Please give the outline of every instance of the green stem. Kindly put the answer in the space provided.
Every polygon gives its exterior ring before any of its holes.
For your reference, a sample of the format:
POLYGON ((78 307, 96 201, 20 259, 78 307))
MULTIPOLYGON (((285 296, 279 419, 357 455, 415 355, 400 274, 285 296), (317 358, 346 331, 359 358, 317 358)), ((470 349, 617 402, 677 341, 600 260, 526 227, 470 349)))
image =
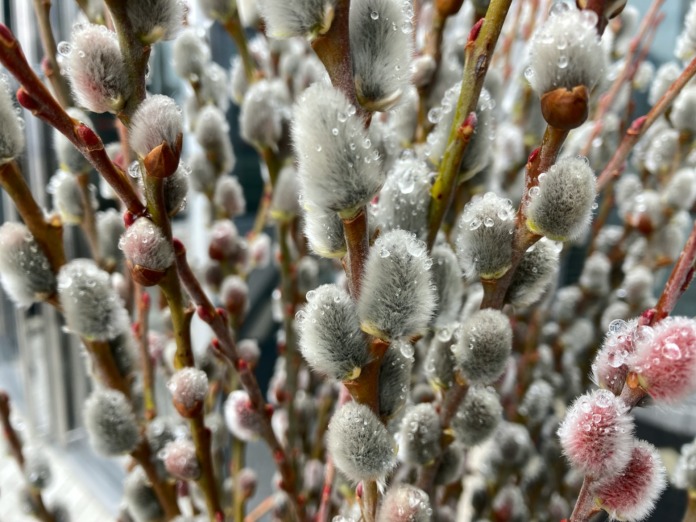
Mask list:
POLYGON ((246 78, 248 83, 252 83, 256 76, 256 68, 253 60, 249 52, 245 33, 237 9, 235 9, 233 15, 222 24, 235 43, 244 68, 246 78))
POLYGON ((461 90, 448 140, 435 183, 431 191, 431 201, 429 215, 428 246, 432 246, 443 219, 452 199, 456 184, 456 179, 468 141, 461 139, 461 129, 470 115, 475 111, 492 55, 499 37, 512 0, 492 0, 486 14, 486 18, 475 25, 470 34, 466 49, 466 60, 464 68, 461 90))

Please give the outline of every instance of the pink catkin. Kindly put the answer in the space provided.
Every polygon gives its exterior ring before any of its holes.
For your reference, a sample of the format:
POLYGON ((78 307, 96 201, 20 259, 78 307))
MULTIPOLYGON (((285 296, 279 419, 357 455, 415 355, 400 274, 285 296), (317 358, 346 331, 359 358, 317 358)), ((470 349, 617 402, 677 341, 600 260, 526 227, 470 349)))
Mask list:
POLYGON ((558 432, 564 452, 573 467, 585 474, 595 478, 609 477, 618 474, 630 460, 633 437, 633 419, 627 413, 626 405, 609 391, 600 389, 578 398, 568 410, 566 417, 559 428, 558 432))
POLYGON ((664 467, 661 462, 656 448, 644 441, 637 441, 634 445, 629 463, 621 473, 613 478, 600 482, 594 492, 594 496, 599 502, 602 508, 609 513, 613 520, 637 521, 642 520, 650 514, 658 497, 666 486, 664 467))
POLYGON ((644 337, 636 346, 635 354, 632 359, 630 369, 638 375, 640 384, 653 399, 669 403, 673 403, 685 398, 696 389, 696 320, 684 317, 665 318, 655 327, 653 335, 644 337))
POLYGON ((601 348, 592 365, 593 381, 602 388, 608 389, 616 395, 621 393, 628 371, 627 362, 634 352, 635 348, 635 339, 637 324, 636 319, 629 322, 618 320, 611 323, 601 348))

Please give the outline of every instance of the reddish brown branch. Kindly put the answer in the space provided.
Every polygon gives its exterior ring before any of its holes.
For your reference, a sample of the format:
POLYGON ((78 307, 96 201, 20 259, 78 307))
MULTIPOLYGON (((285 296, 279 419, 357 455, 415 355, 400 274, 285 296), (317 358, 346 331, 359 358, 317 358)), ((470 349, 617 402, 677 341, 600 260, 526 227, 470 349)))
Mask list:
POLYGON ((123 171, 115 166, 107 155, 101 140, 90 128, 73 120, 54 98, 29 65, 19 43, 7 26, 0 24, 0 61, 17 80, 21 86, 17 93, 18 102, 38 117, 66 136, 104 178, 129 210, 135 215, 139 216, 145 212, 145 208, 123 171))
POLYGON ((600 190, 608 183, 610 179, 618 177, 624 169, 624 165, 627 158, 634 146, 656 120, 667 110, 681 90, 696 73, 696 57, 690 61, 684 70, 646 115, 635 119, 624 136, 618 148, 610 161, 600 175, 597 181, 597 189, 600 190))
MULTIPOLYGON (((4 391, 0 390, 0 424, 2 424, 3 431, 11 453, 23 474, 25 470, 25 461, 22 448, 22 442, 13 427, 10 420, 11 409, 9 397, 4 391)), ((49 512, 44 503, 41 492, 39 489, 30 486, 26 489, 32 498, 32 502, 36 510, 36 516, 43 522, 55 522, 54 516, 49 512)))
POLYGON ((66 108, 72 105, 72 100, 69 87, 65 77, 61 75, 56 53, 57 49, 56 43, 50 22, 50 12, 52 5, 52 0, 33 0, 34 11, 36 15, 39 28, 39 33, 46 60, 46 66, 44 70, 48 79, 51 83, 55 95, 62 107, 66 108))

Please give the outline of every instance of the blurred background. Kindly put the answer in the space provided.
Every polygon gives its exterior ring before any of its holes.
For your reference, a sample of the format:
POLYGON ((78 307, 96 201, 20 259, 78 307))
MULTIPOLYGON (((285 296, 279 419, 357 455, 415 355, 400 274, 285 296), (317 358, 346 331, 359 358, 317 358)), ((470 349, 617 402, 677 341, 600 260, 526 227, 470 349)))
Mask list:
MULTIPOLYGON (((59 498, 68 505, 74 521, 114 520, 122 494, 123 463, 96 456, 87 443, 81 416, 82 405, 90 390, 79 342, 63 331, 60 319, 51 307, 39 305, 23 310, 16 310, 0 289, 0 387, 8 391, 13 401, 17 422, 27 439, 38 442, 46 450, 53 465, 54 482, 47 492, 48 499, 59 498)), ((262 389, 266 389, 273 365, 277 324, 274 318, 270 296, 279 279, 273 267, 255 272, 249 286, 251 290, 249 318, 238 338, 257 338, 262 348, 262 359, 257 371, 262 389)), ((638 436, 666 449, 664 456, 668 466, 681 445, 692 440, 696 432, 696 400, 675 411, 654 409, 648 414, 640 408, 636 414, 639 420, 638 436)), ((25 113, 28 153, 23 156, 23 168, 38 203, 50 209, 50 196, 46 193, 47 181, 57 168, 50 132, 41 122, 25 113)), ((231 103, 228 115, 237 161, 234 173, 243 185, 247 201, 247 215, 238 219, 237 224, 242 234, 251 226, 263 188, 256 153, 238 137, 238 108, 231 103)), ((18 37, 30 62, 38 69, 42 53, 32 5, 28 0, 3 0, 0 21, 8 25, 18 37)), ((186 211, 177 216, 174 233, 189 246, 190 261, 195 266, 203 262, 206 249, 205 234, 198 233, 204 226, 205 203, 202 195, 190 194, 186 211)), ((648 59, 656 66, 673 59, 674 44, 690 2, 686 0, 668 0, 663 7, 665 16, 648 59)), ((0 452, 0 522, 26 520, 16 499, 21 482, 14 462, 0 452)), ((181 99, 185 87, 171 69, 170 43, 159 44, 151 60, 150 91, 181 99)), ((255 498, 257 502, 269 494, 273 466, 265 446, 251 444, 249 460, 259 471, 259 489, 255 498)), ((54 1, 52 15, 56 41, 67 40, 78 11, 73 0, 54 1)), ((207 27, 215 61, 228 69, 235 47, 222 28, 214 24, 207 27)), ((670 489, 663 497, 657 512, 650 520, 680 520, 684 509, 684 492, 670 489)), ((74 258, 88 255, 80 234, 66 227, 67 257, 74 258)), ((94 119, 94 124, 106 143, 117 139, 111 119, 107 115, 94 119)), ((696 298, 693 291, 686 294, 675 313, 693 316, 696 312, 696 298)), ((14 207, 4 192, 0 201, 0 222, 17 219, 14 207)), ((205 327, 197 325, 197 341, 206 344, 211 336, 205 327)), ((650 0, 629 0, 629 4, 645 13, 650 0)), ((193 23, 203 22, 194 1, 189 15, 193 23)), ((645 101, 640 99, 635 114, 643 114, 646 109, 645 101)), ((566 277, 574 277, 571 269, 566 277)))

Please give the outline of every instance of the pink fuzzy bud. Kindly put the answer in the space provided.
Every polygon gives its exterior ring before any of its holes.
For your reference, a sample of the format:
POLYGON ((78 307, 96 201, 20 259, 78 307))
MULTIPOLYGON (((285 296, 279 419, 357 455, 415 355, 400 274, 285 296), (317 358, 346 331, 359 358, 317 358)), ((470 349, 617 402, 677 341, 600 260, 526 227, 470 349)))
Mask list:
POLYGON ((253 339, 242 339, 237 344, 237 348, 240 356, 252 369, 256 367, 259 361, 261 355, 261 351, 257 340, 253 339))
POLYGON ((145 99, 137 108, 133 115, 130 127, 130 144, 133 150, 141 157, 145 157, 154 149, 163 143, 167 143, 172 150, 178 150, 180 147, 177 142, 182 132, 182 121, 181 110, 171 98, 163 95, 152 95, 145 99))
POLYGON ((185 439, 170 441, 158 455, 163 460, 166 470, 173 476, 182 480, 197 480, 201 474, 201 468, 196 453, 195 446, 191 440, 185 439))
POLYGON ((151 286, 158 283, 163 278, 165 271, 174 263, 174 252, 171 244, 164 235, 160 228, 147 218, 138 218, 126 231, 119 242, 119 248, 123 251, 134 278, 137 282, 146 286, 151 286))
POLYGON ((391 488, 385 496, 377 519, 381 522, 423 522, 431 520, 433 510, 432 510, 429 497, 424 491, 411 485, 401 484, 391 488))
POLYGON ((249 289, 247 284, 241 277, 232 275, 227 277, 223 280, 220 292, 220 297, 228 313, 240 322, 243 319, 248 309, 248 297, 249 289))
POLYGON ((637 441, 633 447, 629 463, 621 473, 613 478, 601 482, 594 493, 597 503, 615 519, 630 521, 644 520, 651 512, 657 499, 666 486, 665 471, 656 448, 647 442, 637 441))
POLYGON ((257 474, 255 470, 251 468, 244 468, 239 472, 238 477, 239 485, 242 496, 246 499, 253 497, 256 491, 258 480, 257 474))
POLYGON ((191 418, 198 414, 202 410, 206 396, 208 392, 208 379, 206 373, 195 368, 185 368, 176 372, 172 377, 168 383, 168 387, 172 395, 174 405, 182 417, 191 418))
POLYGON ((622 400, 616 397, 609 390, 597 390, 577 399, 570 408, 558 431, 563 449, 572 466, 587 475, 594 477, 604 477, 616 475, 626 466, 631 457, 631 449, 633 445, 632 435, 634 426, 632 417, 627 414, 627 407, 622 400))
POLYGON ((654 335, 647 335, 636 345, 634 358, 631 362, 631 370, 637 374, 639 383, 653 399, 669 402, 680 401, 696 389, 696 320, 684 317, 665 318, 654 329, 654 335))
POLYGON ((605 339, 592 365, 593 380, 599 387, 611 390, 616 396, 621 393, 628 371, 627 363, 635 348, 635 337, 637 333, 637 320, 628 322, 618 319, 611 322, 605 339))
POLYGON ((211 238, 209 248, 209 254, 210 258, 219 261, 234 256, 237 252, 239 248, 239 232, 233 222, 229 220, 221 220, 213 223, 211 231, 211 238))
POLYGON ((70 44, 62 43, 58 45, 59 52, 62 56, 64 69, 70 81, 74 96, 77 104, 93 112, 99 113, 120 111, 130 96, 132 90, 126 70, 116 34, 103 26, 91 24, 77 24, 73 30, 70 44))
POLYGON ((254 409, 247 391, 237 390, 230 393, 225 403, 224 410, 225 421, 228 428, 233 435, 237 438, 244 441, 252 441, 258 438, 261 431, 262 423, 262 418, 260 413, 254 409))

